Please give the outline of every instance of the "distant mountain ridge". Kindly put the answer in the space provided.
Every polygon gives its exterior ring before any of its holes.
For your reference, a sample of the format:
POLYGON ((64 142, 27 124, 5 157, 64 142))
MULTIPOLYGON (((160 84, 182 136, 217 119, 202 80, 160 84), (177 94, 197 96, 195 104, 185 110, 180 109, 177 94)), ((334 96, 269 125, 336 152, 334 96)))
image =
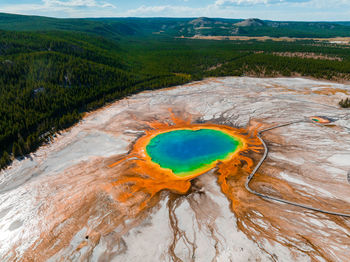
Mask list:
POLYGON ((261 20, 257 18, 241 19, 231 19, 209 18, 202 17, 191 20, 187 23, 179 23, 176 29, 178 35, 189 37, 194 36, 260 36, 283 37, 327 37, 350 36, 350 22, 303 22, 279 21, 261 20))
POLYGON ((260 36, 283 37, 333 37, 350 36, 350 22, 302 22, 261 20, 257 18, 241 19, 210 18, 206 17, 192 18, 95 18, 73 19, 63 19, 34 16, 28 16, 0 13, 0 30, 27 31, 50 31, 54 30, 67 31, 76 31, 96 34, 110 38, 117 38, 125 36, 140 35, 159 35, 175 37, 185 36, 186 37, 199 36, 260 36))
POLYGON ((241 22, 236 23, 235 25, 238 26, 246 27, 255 26, 264 26, 265 24, 265 22, 259 19, 255 18, 249 18, 251 19, 247 19, 241 22))

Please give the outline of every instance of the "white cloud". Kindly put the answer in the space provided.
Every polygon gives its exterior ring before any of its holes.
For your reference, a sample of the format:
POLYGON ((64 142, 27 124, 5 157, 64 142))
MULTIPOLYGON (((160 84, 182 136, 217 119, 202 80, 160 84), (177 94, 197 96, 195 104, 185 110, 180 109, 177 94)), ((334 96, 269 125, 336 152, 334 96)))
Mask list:
POLYGON ((0 6, 0 12, 13 13, 17 14, 38 15, 60 17, 90 17, 111 16, 115 16, 116 6, 110 3, 105 1, 95 0, 42 0, 42 4, 16 4, 3 6, 0 6))
MULTIPOLYGON (((314 0, 216 0, 215 3, 215 5, 221 7, 219 6, 246 5, 276 5, 283 4, 287 5, 295 3, 307 3, 312 1, 314 0)), ((349 1, 347 0, 334 0, 337 1, 349 1)))
POLYGON ((350 0, 310 0, 306 1, 294 1, 292 2, 294 6, 307 7, 321 8, 325 8, 325 11, 328 11, 330 9, 342 7, 349 7, 350 5, 350 0))
POLYGON ((256 4, 266 4, 270 2, 270 0, 217 0, 215 3, 216 6, 222 6, 234 4, 238 5, 245 4, 255 5, 256 4))
POLYGON ((348 20, 350 16, 350 8, 346 8, 346 6, 350 7, 350 0, 213 0, 213 3, 202 7, 191 7, 185 4, 181 5, 170 5, 148 6, 142 5, 137 8, 118 13, 116 15, 125 17, 129 16, 150 17, 198 17, 202 16, 211 17, 240 18, 250 18, 255 17, 268 20, 293 21, 333 21, 348 20), (332 2, 331 8, 330 1, 332 2))
POLYGON ((240 18, 247 18, 256 17, 261 19, 276 20, 305 20, 309 21, 332 20, 349 20, 350 14, 350 0, 211 0, 212 4, 194 5, 193 1, 181 0, 177 1, 178 5, 144 5, 138 6, 136 0, 132 0, 135 8, 131 9, 123 9, 122 0, 117 8, 113 5, 118 0, 41 0, 41 4, 12 4, 6 5, 0 3, 0 12, 34 15, 40 15, 58 17, 126 17, 130 16, 149 17, 198 17, 202 16, 213 17, 240 18))
POLYGON ((157 15, 166 16, 186 16, 194 14, 196 14, 199 12, 204 11, 205 8, 194 8, 186 6, 174 6, 170 5, 154 6, 145 6, 143 5, 139 7, 138 8, 129 10, 122 15, 125 16, 153 16, 157 15))
POLYGON ((51 7, 96 7, 111 7, 115 8, 115 6, 109 3, 103 2, 98 2, 94 0, 70 0, 66 1, 56 0, 43 0, 44 6, 51 7))

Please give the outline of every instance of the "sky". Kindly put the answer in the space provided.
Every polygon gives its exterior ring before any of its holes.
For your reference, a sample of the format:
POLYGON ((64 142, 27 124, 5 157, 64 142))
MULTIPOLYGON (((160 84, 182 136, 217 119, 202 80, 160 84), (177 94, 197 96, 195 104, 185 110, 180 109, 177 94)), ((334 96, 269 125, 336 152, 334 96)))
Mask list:
POLYGON ((30 15, 36 15, 65 18, 78 17, 76 18, 87 17, 203 17, 248 18, 255 18, 272 20, 293 21, 350 21, 350 0, 0 0, 0 12, 30 15))

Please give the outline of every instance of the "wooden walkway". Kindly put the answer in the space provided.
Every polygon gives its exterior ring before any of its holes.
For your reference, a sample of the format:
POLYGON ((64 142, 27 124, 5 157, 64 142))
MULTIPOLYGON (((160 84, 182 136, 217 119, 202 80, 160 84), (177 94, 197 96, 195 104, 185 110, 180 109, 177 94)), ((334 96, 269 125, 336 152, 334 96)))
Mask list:
MULTIPOLYGON (((263 157, 262 157, 257 165, 247 178, 245 185, 246 188, 249 192, 254 194, 265 199, 291 205, 310 210, 327 214, 332 215, 350 218, 350 214, 346 214, 330 211, 325 210, 310 206, 290 201, 279 198, 258 192, 252 189, 249 185, 251 181, 256 173, 268 156, 269 150, 264 140, 262 139, 261 134, 268 131, 282 127, 295 124, 297 123, 306 122, 312 122, 308 119, 302 119, 304 120, 300 120, 278 125, 262 130, 258 132, 257 136, 262 143, 265 149, 263 157)), ((350 184, 350 170, 347 175, 347 178, 350 184)))

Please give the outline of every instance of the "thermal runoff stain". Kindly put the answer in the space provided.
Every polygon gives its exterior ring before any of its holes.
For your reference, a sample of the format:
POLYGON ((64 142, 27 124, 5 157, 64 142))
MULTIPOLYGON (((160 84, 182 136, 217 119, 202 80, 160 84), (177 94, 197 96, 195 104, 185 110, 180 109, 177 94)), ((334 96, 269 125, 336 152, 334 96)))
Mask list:
MULTIPOLYGON (((159 121, 142 121, 143 134, 133 144, 127 154, 103 159, 97 159, 86 168, 86 163, 82 163, 71 172, 65 172, 66 176, 60 177, 61 180, 78 180, 85 176, 90 177, 89 183, 76 186, 73 191, 69 189, 71 205, 67 206, 67 190, 54 195, 52 200, 46 204, 48 212, 42 220, 47 221, 45 226, 51 230, 44 230, 36 241, 25 252, 23 257, 30 258, 36 257, 46 260, 70 245, 70 241, 81 231, 82 225, 87 225, 84 239, 77 247, 73 247, 78 253, 80 249, 88 248, 91 255, 94 248, 99 245, 102 236, 112 237, 114 243, 118 243, 124 234, 143 220, 148 215, 148 211, 159 204, 163 197, 161 192, 165 191, 170 192, 169 197, 169 216, 171 226, 174 232, 174 240, 180 234, 175 217, 176 204, 172 204, 190 192, 191 186, 196 184, 191 181, 213 168, 214 172, 210 174, 216 177, 222 191, 232 203, 231 207, 233 212, 244 209, 239 202, 239 196, 246 192, 240 181, 242 174, 248 175, 252 169, 253 161, 251 157, 254 152, 260 153, 262 148, 260 142, 256 135, 260 126, 255 124, 248 129, 243 129, 209 123, 200 124, 192 123, 191 118, 177 117, 171 112, 170 117, 159 121), (147 146, 157 141, 152 140, 167 133, 179 135, 184 131, 196 134, 192 141, 200 136, 213 139, 220 137, 212 155, 205 152, 212 157, 204 162, 205 168, 191 170, 183 176, 179 176, 178 170, 161 167, 158 163, 154 162, 147 152, 147 146), (228 145, 222 145, 227 141, 228 145), (58 232, 56 236, 54 232, 58 232)), ((175 254, 175 246, 169 246, 169 254, 175 254)), ((208 142, 196 141, 197 145, 202 142, 204 146, 209 146, 208 142)), ((8 257, 16 257, 15 250, 8 257)), ((56 186, 57 181, 48 181, 56 186)))

